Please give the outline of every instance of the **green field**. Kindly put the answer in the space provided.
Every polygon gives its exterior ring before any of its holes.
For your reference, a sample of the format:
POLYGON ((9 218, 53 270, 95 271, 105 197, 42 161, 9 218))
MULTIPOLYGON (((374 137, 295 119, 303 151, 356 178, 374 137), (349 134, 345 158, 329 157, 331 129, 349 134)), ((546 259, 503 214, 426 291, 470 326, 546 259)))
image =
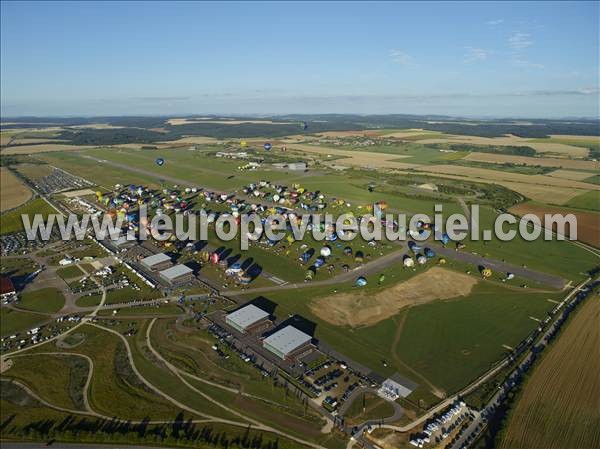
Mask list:
POLYGON ((598 212, 600 211, 600 191, 590 191, 579 195, 571 199, 565 206, 581 209, 591 210, 598 212))
POLYGON ((156 291, 152 291, 146 286, 139 290, 135 290, 130 286, 126 287, 118 288, 108 290, 105 304, 109 305, 112 304, 117 304, 131 302, 137 300, 149 300, 157 297, 161 294, 156 291))
MULTIPOLYGON (((86 326, 79 331, 85 335, 85 341, 71 349, 60 349, 65 353, 78 353, 87 355, 93 360, 94 368, 89 394, 89 399, 92 409, 109 416, 115 416, 127 419, 142 419, 146 418, 163 419, 174 418, 180 410, 144 385, 131 369, 123 343, 115 335, 94 327, 86 326)), ((41 346, 34 349, 29 354, 51 350, 50 346, 41 346)))
POLYGON ((403 156, 396 161, 401 162, 415 164, 437 164, 460 159, 468 154, 468 151, 462 152, 458 151, 454 152, 441 151, 435 148, 414 142, 406 142, 398 143, 392 142, 384 143, 380 142, 373 145, 364 146, 350 143, 346 143, 340 146, 330 147, 333 149, 338 149, 365 152, 382 153, 403 156))
POLYGON ((600 174, 598 175, 594 175, 590 177, 583 180, 584 182, 600 185, 600 174))
POLYGON ((102 296, 101 294, 94 294, 87 296, 83 296, 79 298, 75 301, 75 304, 80 307, 86 307, 95 306, 99 304, 100 304, 102 296))
POLYGON ((65 280, 82 277, 84 274, 78 266, 73 265, 62 268, 60 268, 56 270, 56 274, 65 280))
POLYGON ((65 408, 77 410, 83 409, 83 393, 82 389, 85 384, 89 370, 88 362, 80 357, 56 355, 40 355, 27 354, 13 358, 13 364, 10 369, 3 374, 7 377, 21 382, 31 389, 43 399, 54 405, 65 408), (48 373, 52 373, 52 381, 48 382, 48 373))
POLYGON ((43 289, 28 291, 21 295, 21 299, 18 305, 21 308, 32 311, 46 313, 54 313, 60 310, 64 306, 65 298, 59 290, 55 288, 43 288, 43 289))
POLYGON ((0 307, 0 332, 2 336, 6 336, 28 330, 48 320, 48 317, 42 315, 13 310, 6 307, 0 307))
POLYGON ((50 206, 47 202, 40 198, 36 198, 26 204, 11 211, 5 214, 0 215, 0 235, 7 234, 24 230, 21 214, 29 215, 31 223, 35 214, 41 214, 46 221, 48 214, 57 214, 56 210, 50 206))
POLYGON ((359 424, 369 420, 374 420, 386 418, 393 416, 394 412, 393 406, 383 399, 370 393, 362 393, 355 398, 353 402, 344 415, 344 418, 348 425, 359 424))
POLYGON ((183 312, 181 308, 174 304, 159 304, 161 305, 129 307, 117 309, 112 309, 100 310, 98 314, 100 316, 113 316, 119 319, 122 315, 129 316, 148 315, 152 316, 171 315, 177 315, 183 312), (112 313, 117 310, 117 313, 112 313))

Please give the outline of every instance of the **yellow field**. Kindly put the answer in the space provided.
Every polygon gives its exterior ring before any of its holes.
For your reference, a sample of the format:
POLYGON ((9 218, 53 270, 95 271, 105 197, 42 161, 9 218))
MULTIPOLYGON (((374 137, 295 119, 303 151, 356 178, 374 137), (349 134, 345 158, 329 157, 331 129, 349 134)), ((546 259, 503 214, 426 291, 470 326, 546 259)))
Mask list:
POLYGON ((408 156, 390 154, 362 152, 329 148, 322 147, 314 145, 300 144, 290 144, 287 149, 296 150, 323 155, 341 156, 345 159, 335 161, 335 165, 346 165, 357 166, 367 168, 409 169, 414 168, 421 167, 420 165, 407 163, 397 162, 397 159, 408 156))
POLYGON ((70 126, 70 128, 81 129, 101 129, 99 130, 108 129, 121 129, 125 128, 122 126, 118 126, 112 125, 105 123, 98 123, 96 124, 92 124, 78 125, 70 126))
MULTIPOLYGON (((37 128, 6 128, 4 123, 2 126, 2 133, 8 132, 17 133, 21 133, 25 132, 29 133, 40 132, 53 132, 51 133, 64 131, 64 128, 59 126, 41 126, 37 128)), ((38 124, 41 125, 43 124, 38 124)))
POLYGON ((578 160, 543 157, 532 157, 489 153, 471 152, 463 159, 472 161, 501 164, 506 163, 522 164, 536 166, 553 167, 578 170, 596 170, 600 168, 597 162, 584 160, 578 160))
POLYGON ((516 173, 471 167, 440 165, 433 165, 429 166, 421 166, 415 170, 431 173, 452 179, 468 179, 478 182, 493 183, 502 185, 531 199, 542 202, 551 202, 555 204, 564 204, 574 197, 587 191, 600 190, 600 186, 579 181, 544 175, 527 175, 516 173))
POLYGON ((403 308, 415 305, 427 303, 439 299, 447 299, 462 296, 467 296, 478 281, 471 276, 438 267, 433 267, 426 272, 418 275, 407 281, 399 283, 374 294, 367 294, 361 291, 354 293, 342 293, 316 299, 311 302, 310 309, 316 315, 334 325, 357 327, 373 325, 396 314, 403 308))
POLYGON ((211 137, 199 136, 190 136, 188 137, 184 137, 180 139, 172 141, 166 141, 155 144, 160 147, 161 145, 168 146, 178 145, 185 144, 210 144, 215 143, 219 140, 211 137))
POLYGON ((6 155, 29 154, 33 154, 47 152, 78 150, 88 149, 95 148, 94 146, 80 146, 60 144, 41 144, 37 145, 27 145, 12 147, 3 148, 1 151, 1 154, 6 155))
POLYGON ((12 139, 15 134, 18 132, 14 131, 2 131, 0 134, 0 145, 3 146, 8 145, 12 139))
POLYGON ((399 139, 421 136, 422 140, 430 138, 441 137, 444 135, 439 132, 426 130, 422 129, 409 129, 407 130, 403 130, 389 133, 381 134, 381 137, 386 137, 401 138, 399 139))
POLYGON ((543 358, 525 385, 522 396, 516 405, 500 448, 505 449, 560 449, 571 448, 594 449, 600 447, 600 358, 599 354, 600 342, 600 299, 597 295, 587 299, 575 317, 555 344, 543 358))
POLYGON ((548 176, 579 181, 585 180, 590 177, 590 172, 584 172, 560 169, 555 171, 548 173, 548 176))
POLYGON ((25 185, 9 170, 5 167, 0 167, 0 211, 2 212, 16 207, 24 203, 30 199, 32 195, 32 193, 29 188, 25 185))
POLYGON ((578 157, 583 158, 588 155, 588 149, 581 147, 560 143, 544 142, 540 142, 533 139, 528 139, 510 135, 502 137, 489 138, 476 136, 468 136, 448 135, 442 138, 438 138, 419 140, 419 143, 425 144, 428 143, 450 143, 459 144, 461 143, 479 145, 518 146, 528 146, 541 153, 550 153, 555 154, 560 157, 578 157))
POLYGON ((577 140, 585 142, 591 142, 600 143, 600 137, 598 136, 593 136, 571 135, 561 135, 553 134, 549 136, 552 138, 560 139, 577 140))

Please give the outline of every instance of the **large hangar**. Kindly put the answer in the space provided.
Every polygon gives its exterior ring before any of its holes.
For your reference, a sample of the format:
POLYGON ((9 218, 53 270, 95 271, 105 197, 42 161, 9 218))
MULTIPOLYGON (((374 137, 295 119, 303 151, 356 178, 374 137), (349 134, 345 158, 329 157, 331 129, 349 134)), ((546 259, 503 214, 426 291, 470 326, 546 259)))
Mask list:
POLYGON ((270 326, 269 314, 253 304, 249 304, 225 316, 225 322, 230 326, 242 333, 255 333, 261 330, 264 330, 270 326))
POLYGON ((284 360, 298 358, 312 351, 312 347, 311 343, 312 337, 290 325, 289 325, 274 333, 263 340, 263 347, 284 360))

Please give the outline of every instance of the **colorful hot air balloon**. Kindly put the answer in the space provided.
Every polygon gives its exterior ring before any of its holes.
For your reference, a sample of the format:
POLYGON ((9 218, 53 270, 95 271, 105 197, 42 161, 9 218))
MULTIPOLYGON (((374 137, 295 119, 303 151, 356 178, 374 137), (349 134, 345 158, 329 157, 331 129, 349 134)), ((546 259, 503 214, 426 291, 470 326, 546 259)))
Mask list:
POLYGON ((268 142, 263 145, 265 146, 263 146, 266 151, 270 151, 272 148, 272 147, 271 143, 268 142))
POLYGON ((403 265, 406 267, 413 267, 414 265, 414 261, 410 256, 406 255, 405 254, 403 261, 403 265))
POLYGON ((483 268, 482 267, 481 272, 482 277, 487 279, 487 278, 491 277, 492 274, 492 270, 488 268, 483 268))
POLYGON ((324 246, 320 251, 321 256, 325 257, 329 257, 331 254, 331 247, 327 246, 324 246))
POLYGON ((362 287, 366 286, 367 284, 367 282, 366 278, 361 276, 362 277, 357 278, 355 282, 355 286, 362 287))
POLYGON ((321 256, 315 260, 314 266, 315 268, 319 268, 323 266, 325 263, 325 258, 321 256))

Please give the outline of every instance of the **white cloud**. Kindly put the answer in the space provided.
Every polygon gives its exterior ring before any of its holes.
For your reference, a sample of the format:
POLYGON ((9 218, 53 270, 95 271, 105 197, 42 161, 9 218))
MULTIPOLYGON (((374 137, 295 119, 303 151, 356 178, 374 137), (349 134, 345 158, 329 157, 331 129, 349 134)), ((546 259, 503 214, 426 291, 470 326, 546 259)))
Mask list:
POLYGON ((403 66, 415 66, 414 58, 406 53, 397 49, 393 49, 389 51, 389 55, 392 61, 399 64, 403 66))
POLYGON ((469 62, 476 61, 482 61, 487 59, 492 53, 492 51, 485 49, 474 47, 464 47, 468 51, 465 55, 465 60, 469 62))
POLYGON ((526 48, 532 45, 534 43, 531 39, 531 35, 527 33, 515 32, 509 37, 508 42, 510 47, 516 50, 521 50, 526 48))
POLYGON ((492 27, 502 24, 505 21, 502 19, 498 19, 494 20, 491 20, 486 22, 486 24, 492 27))
POLYGON ((537 63, 536 63, 522 59, 517 58, 512 61, 515 65, 527 68, 543 69, 545 65, 537 63))

